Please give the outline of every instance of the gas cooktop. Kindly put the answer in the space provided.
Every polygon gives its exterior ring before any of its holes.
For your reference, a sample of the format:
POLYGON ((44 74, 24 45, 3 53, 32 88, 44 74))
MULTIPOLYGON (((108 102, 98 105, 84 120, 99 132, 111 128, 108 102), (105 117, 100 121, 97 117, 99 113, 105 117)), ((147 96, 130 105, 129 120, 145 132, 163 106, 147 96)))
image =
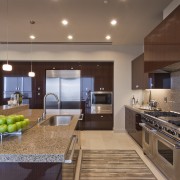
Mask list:
POLYGON ((168 122, 177 126, 180 126, 180 113, 169 111, 171 112, 165 112, 161 111, 147 112, 149 111, 145 112, 145 114, 148 114, 161 120, 168 122))
POLYGON ((142 116, 142 121, 144 122, 158 131, 163 133, 176 140, 178 140, 179 143, 180 141, 180 113, 172 112, 155 111, 153 112, 145 111, 143 115, 142 116))
POLYGON ((158 118, 173 124, 177 126, 180 126, 180 117, 164 116, 162 116, 158 117, 158 118))

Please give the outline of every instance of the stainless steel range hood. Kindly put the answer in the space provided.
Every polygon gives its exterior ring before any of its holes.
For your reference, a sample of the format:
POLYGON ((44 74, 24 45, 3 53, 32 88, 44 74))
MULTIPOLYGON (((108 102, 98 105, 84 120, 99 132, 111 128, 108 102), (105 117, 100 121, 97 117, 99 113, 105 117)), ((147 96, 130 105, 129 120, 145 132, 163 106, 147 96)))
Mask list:
POLYGON ((173 72, 180 71, 180 62, 178 62, 167 66, 161 69, 164 71, 169 72, 173 72))

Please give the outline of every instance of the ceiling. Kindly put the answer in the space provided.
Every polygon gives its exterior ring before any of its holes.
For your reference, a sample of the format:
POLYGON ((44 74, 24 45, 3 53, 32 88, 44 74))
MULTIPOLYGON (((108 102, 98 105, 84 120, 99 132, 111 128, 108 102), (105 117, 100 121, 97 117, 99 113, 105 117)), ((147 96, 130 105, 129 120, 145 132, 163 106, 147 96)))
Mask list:
POLYGON ((8 9, 7 6, 7 0, 0 0, 0 22, 1 26, 0 31, 0 42, 15 42, 19 43, 26 42, 30 43, 29 35, 33 32, 37 38, 32 42, 37 43, 70 43, 109 44, 119 45, 138 44, 143 44, 144 37, 155 27, 162 21, 163 11, 172 0, 8 0, 8 9), (70 22, 66 27, 61 24, 61 20, 65 18, 70 22), (117 25, 115 26, 110 25, 110 22, 113 18, 117 20, 117 25), (74 35, 72 40, 66 39, 69 34, 74 35), (111 39, 106 41, 105 37, 107 34, 111 35, 111 39), (34 20, 35 24, 30 26, 30 20, 34 20))

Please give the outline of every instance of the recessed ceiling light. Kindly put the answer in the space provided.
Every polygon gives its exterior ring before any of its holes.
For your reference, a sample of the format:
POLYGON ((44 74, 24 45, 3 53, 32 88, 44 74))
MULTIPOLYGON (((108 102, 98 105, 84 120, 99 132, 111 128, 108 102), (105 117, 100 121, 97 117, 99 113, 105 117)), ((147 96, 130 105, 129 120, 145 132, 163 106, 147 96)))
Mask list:
POLYGON ((33 35, 30 35, 29 37, 30 39, 34 39, 37 38, 33 35))
POLYGON ((113 19, 114 20, 110 20, 112 21, 110 22, 112 26, 115 26, 117 24, 117 20, 113 19))
POLYGON ((110 40, 111 38, 110 34, 109 36, 108 34, 106 37, 107 40, 110 40))
POLYGON ((108 0, 104 0, 104 4, 107 4, 108 2, 108 0))
POLYGON ((65 19, 60 22, 65 26, 68 24, 68 21, 65 19))
POLYGON ((68 37, 67 38, 71 40, 73 39, 73 36, 72 35, 68 35, 68 37))

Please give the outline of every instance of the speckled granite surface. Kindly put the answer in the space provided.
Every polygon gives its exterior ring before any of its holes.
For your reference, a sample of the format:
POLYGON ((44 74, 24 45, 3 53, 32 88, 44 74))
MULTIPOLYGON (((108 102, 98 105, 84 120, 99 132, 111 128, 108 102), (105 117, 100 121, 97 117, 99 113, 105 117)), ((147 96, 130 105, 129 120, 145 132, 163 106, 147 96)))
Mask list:
POLYGON ((23 105, 15 106, 10 106, 6 105, 0 106, 0 115, 8 115, 13 114, 17 112, 22 111, 29 108, 29 105, 25 104, 21 104, 23 105))
MULTIPOLYGON (((73 115, 73 118, 70 124, 66 126, 41 126, 37 124, 32 128, 30 130, 26 131, 20 136, 8 137, 4 138, 0 146, 0 162, 63 162, 70 143, 71 142, 71 138, 73 134, 80 114, 81 114, 81 110, 47 110, 47 118, 53 115, 73 115)), ((39 109, 28 109, 15 114, 23 114, 27 118, 29 118, 31 122, 36 122, 38 117, 42 115, 43 110, 39 109)))
POLYGON ((138 112, 136 113, 140 113, 143 114, 145 110, 140 109, 134 106, 126 105, 124 106, 132 110, 138 112))

